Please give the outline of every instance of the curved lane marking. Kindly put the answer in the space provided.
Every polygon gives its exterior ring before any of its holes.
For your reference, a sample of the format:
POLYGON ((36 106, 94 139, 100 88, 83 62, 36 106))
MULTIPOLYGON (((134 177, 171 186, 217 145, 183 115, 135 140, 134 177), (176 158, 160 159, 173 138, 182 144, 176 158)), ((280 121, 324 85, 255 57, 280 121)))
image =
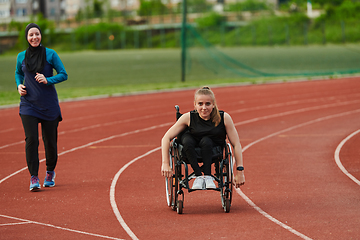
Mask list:
MULTIPOLYGON (((255 144, 275 136, 288 131, 308 125, 326 120, 328 120, 333 118, 340 117, 360 112, 360 109, 356 110, 355 110, 323 117, 313 120, 297 125, 288 128, 271 134, 262 138, 259 139, 249 144, 243 148, 243 152, 244 152, 249 148, 255 144)), ((293 233, 298 236, 307 240, 312 239, 295 230, 283 223, 274 218, 260 208, 243 193, 240 189, 236 189, 236 192, 251 206, 261 214, 265 217, 277 224, 293 233)))
MULTIPOLYGON (((355 113, 360 112, 360 109, 356 110, 320 118, 301 124, 285 129, 269 135, 260 139, 249 144, 243 148, 243 152, 249 148, 257 143, 279 134, 288 131, 304 126, 314 123, 337 117, 343 116, 355 113)), ((173 124, 174 123, 167 123, 154 126, 143 129, 116 135, 115 135, 95 141, 89 143, 78 147, 73 148, 69 150, 59 153, 59 156, 71 152, 99 143, 110 140, 115 138, 146 131, 173 124)), ((254 203, 239 189, 237 191, 240 196, 243 197, 246 202, 264 216, 275 223, 304 239, 311 239, 279 221, 272 217, 268 214, 262 210, 254 203)), ((137 238, 122 218, 120 213, 116 205, 115 198, 115 189, 116 181, 115 184, 112 184, 110 196, 113 210, 119 222, 123 227, 126 232, 134 239, 138 239, 137 238)), ((118 173, 117 179, 119 178, 121 173, 130 165, 136 161, 160 149, 160 147, 154 149, 149 151, 149 152, 134 159, 124 166, 118 173)), ((12 174, 0 180, 0 184, 12 176, 13 176, 22 171, 28 169, 25 167, 12 174)), ((287 115, 291 113, 300 112, 304 111, 300 109, 300 110, 291 111, 280 114, 269 115, 272 117, 287 115)), ((250 121, 244 121, 244 123, 237 123, 236 125, 244 124, 250 121)), ((266 118, 257 118, 256 122, 260 119, 268 119, 266 118)), ((45 161, 45 159, 42 159, 41 162, 45 161)), ((305 108, 308 109, 315 109, 313 108, 305 108)), ((350 102, 356 102, 355 100, 350 102)))
POLYGON ((106 236, 97 234, 90 233, 82 231, 72 229, 68 228, 65 228, 57 226, 51 224, 47 224, 39 222, 23 219, 9 216, 3 215, 0 214, 0 217, 2 217, 14 220, 21 221, 21 223, 2 224, 0 224, 0 226, 18 225, 21 224, 35 224, 50 227, 62 230, 73 232, 86 235, 104 238, 106 239, 123 240, 123 239, 106 236))
MULTIPOLYGON (((73 148, 62 152, 57 155, 59 156, 85 148, 100 143, 116 138, 138 133, 148 131, 162 127, 171 125, 174 123, 172 122, 170 123, 166 123, 154 126, 136 130, 128 132, 115 135, 101 139, 76 147, 73 148)), ((27 169, 27 166, 11 174, 0 180, 0 184, 8 179, 13 176, 27 169)), ((45 158, 40 160, 40 163, 45 161, 46 160, 45 158)))
MULTIPOLYGON (((354 101, 349 101, 330 104, 326 104, 324 105, 306 108, 299 109, 285 112, 271 115, 262 117, 255 118, 238 123, 235 125, 241 125, 266 119, 298 113, 314 110, 327 108, 345 105, 354 104, 360 102, 360 100, 352 100, 354 101)), ((66 131, 59 132, 59 136, 60 135, 67 133, 72 133, 101 127, 106 126, 128 122, 131 122, 138 119, 136 118, 132 118, 134 119, 128 119, 111 122, 103 124, 97 124, 80 128, 66 131)), ((24 143, 24 140, 16 142, 12 143, 11 143, 1 146, 0 145, 0 149, 1 149, 5 148, 24 143)), ((233 111, 233 113, 237 113, 251 110, 251 108, 247 108, 249 109, 242 109, 233 111)), ((266 108, 278 107, 280 106, 276 104, 272 104, 265 107, 266 108)), ((158 115, 150 115, 148 116, 143 117, 146 118, 150 118, 153 116, 160 116, 158 115)))
MULTIPOLYGON (((115 195, 115 185, 119 178, 121 173, 125 171, 131 164, 144 157, 162 148, 160 147, 153 149, 142 155, 137 157, 132 160, 122 168, 119 171, 115 176, 112 185, 111 184, 110 201, 114 212, 119 222, 125 230, 133 240, 139 240, 136 236, 127 225, 122 217, 116 204, 115 195)), ((286 129, 276 132, 264 137, 257 140, 249 144, 243 148, 243 152, 245 151, 255 144, 285 132, 308 125, 330 119, 344 116, 360 112, 360 109, 352 111, 346 112, 323 117, 290 127, 286 129)), ((310 238, 278 220, 273 217, 264 211, 260 208, 243 193, 240 189, 236 189, 237 193, 252 207, 262 215, 271 221, 287 230, 303 239, 308 240, 312 240, 310 238)))
POLYGON ((117 206, 115 198, 115 190, 116 184, 122 172, 129 166, 133 163, 142 158, 148 155, 161 149, 161 147, 157 147, 157 148, 151 150, 142 155, 137 157, 129 162, 120 169, 116 174, 112 182, 110 189, 110 202, 116 217, 123 228, 128 234, 132 239, 137 240, 139 239, 136 236, 127 225, 121 215, 117 206))
POLYGON ((335 161, 338 166, 343 173, 357 184, 360 186, 360 180, 359 180, 349 173, 346 169, 342 164, 340 158, 340 153, 341 149, 347 141, 360 132, 360 129, 347 136, 344 140, 343 139, 336 149, 334 155, 335 161))
MULTIPOLYGON (((135 130, 133 131, 115 135, 95 141, 89 143, 81 146, 76 147, 60 153, 57 155, 63 155, 67 153, 73 152, 77 150, 85 148, 95 144, 103 142, 119 137, 127 136, 129 135, 138 133, 152 130, 167 126, 173 124, 173 122, 169 123, 166 123, 142 129, 135 130)), ((68 231, 75 232, 87 235, 96 236, 104 238, 113 239, 119 239, 106 236, 90 233, 76 230, 67 228, 63 228, 58 226, 32 221, 27 220, 9 216, 3 215, 0 214, 0 217, 4 217, 6 218, 13 219, 30 223, 33 223, 46 226, 64 230, 68 231)), ((11 174, 0 180, 0 184, 8 179, 13 176, 25 170, 27 170, 27 166, 11 174)), ((40 160, 40 162, 44 162, 46 160, 45 158, 40 160)), ((129 233, 125 228, 123 229, 128 233, 129 233)), ((125 165, 129 165, 129 162, 128 164, 125 165)))

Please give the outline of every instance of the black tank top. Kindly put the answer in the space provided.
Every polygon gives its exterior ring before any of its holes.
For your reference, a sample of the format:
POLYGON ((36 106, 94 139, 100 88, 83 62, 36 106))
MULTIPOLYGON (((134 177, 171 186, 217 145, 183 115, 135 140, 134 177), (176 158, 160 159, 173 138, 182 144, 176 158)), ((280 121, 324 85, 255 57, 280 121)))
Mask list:
POLYGON ((197 112, 193 110, 193 111, 190 112, 190 121, 189 130, 192 136, 193 135, 196 139, 200 140, 202 137, 207 136, 211 138, 215 144, 220 146, 224 145, 226 137, 226 131, 224 121, 224 112, 220 111, 221 120, 218 126, 215 127, 215 123, 210 120, 205 120, 201 118, 197 112))

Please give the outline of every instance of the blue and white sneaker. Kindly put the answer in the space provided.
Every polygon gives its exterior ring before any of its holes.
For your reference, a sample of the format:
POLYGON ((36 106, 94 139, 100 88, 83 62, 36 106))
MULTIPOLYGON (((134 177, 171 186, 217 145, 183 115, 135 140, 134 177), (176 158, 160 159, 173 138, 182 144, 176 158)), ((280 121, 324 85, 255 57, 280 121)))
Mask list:
POLYGON ((31 175, 30 184, 30 191, 35 191, 40 190, 41 186, 40 185, 38 176, 33 175, 32 177, 31 175))
POLYGON ((44 182, 43 187, 54 187, 55 185, 55 171, 48 171, 47 170, 46 175, 44 182))

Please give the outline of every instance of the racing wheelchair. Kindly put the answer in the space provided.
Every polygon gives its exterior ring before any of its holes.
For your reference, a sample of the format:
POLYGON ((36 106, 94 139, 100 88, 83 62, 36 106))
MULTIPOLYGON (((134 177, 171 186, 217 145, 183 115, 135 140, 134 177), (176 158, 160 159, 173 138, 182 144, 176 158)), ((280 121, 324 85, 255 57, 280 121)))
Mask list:
MULTIPOLYGON (((189 181, 196 176, 193 172, 189 173, 188 161, 183 153, 183 147, 180 141, 180 135, 171 140, 169 153, 170 157, 170 165, 173 171, 173 176, 165 178, 167 205, 179 214, 183 214, 184 200, 184 190, 187 190, 189 193, 195 191, 204 190, 206 189, 191 189, 189 186, 189 181)), ((223 146, 217 146, 212 149, 212 163, 215 167, 215 172, 212 176, 217 184, 217 188, 211 190, 219 191, 220 193, 222 206, 225 212, 229 213, 232 200, 233 188, 233 156, 230 144, 225 142, 223 146)), ((201 148, 195 148, 198 158, 198 162, 202 162, 201 153, 201 148)), ((182 115, 179 110, 179 106, 175 105, 176 113, 176 120, 182 115)))

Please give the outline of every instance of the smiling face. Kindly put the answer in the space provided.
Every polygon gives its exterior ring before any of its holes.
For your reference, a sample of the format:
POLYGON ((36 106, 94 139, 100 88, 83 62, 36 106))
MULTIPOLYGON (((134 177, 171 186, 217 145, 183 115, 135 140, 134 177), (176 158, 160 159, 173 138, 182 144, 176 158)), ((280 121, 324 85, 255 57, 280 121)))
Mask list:
POLYGON ((198 112, 200 117, 205 120, 209 120, 210 119, 210 115, 214 108, 214 102, 211 96, 209 95, 197 94, 195 98, 194 106, 196 111, 198 112))
POLYGON ((38 47, 40 45, 42 37, 41 36, 40 30, 39 29, 34 27, 35 28, 32 28, 28 31, 27 40, 32 47, 38 47))

